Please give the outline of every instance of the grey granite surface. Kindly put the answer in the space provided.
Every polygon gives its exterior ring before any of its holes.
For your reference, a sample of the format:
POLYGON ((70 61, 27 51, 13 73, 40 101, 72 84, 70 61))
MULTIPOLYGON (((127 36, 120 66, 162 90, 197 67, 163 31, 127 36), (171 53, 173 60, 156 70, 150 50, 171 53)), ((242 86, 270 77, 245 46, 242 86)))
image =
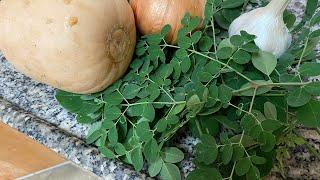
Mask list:
MULTIPOLYGON (((100 156, 96 148, 86 145, 83 141, 88 131, 88 127, 77 123, 73 115, 67 112, 61 108, 54 98, 55 89, 49 86, 34 81, 20 73, 16 72, 14 68, 3 56, 0 51, 0 119, 2 118, 3 122, 15 128, 74 162, 106 179, 145 179, 146 175, 136 173, 130 168, 118 162, 108 160, 100 156)), ((287 163, 287 176, 293 179, 320 179, 320 162, 310 155, 306 149, 300 147, 292 151, 292 156, 287 163)), ((198 140, 186 134, 177 140, 177 145, 183 149, 187 156, 180 166, 185 175, 194 168, 192 161, 194 151, 194 147, 198 140)), ((311 143, 319 150, 320 142, 320 136, 312 131, 308 130, 301 130, 311 143)), ((289 8, 297 14, 300 14, 305 7, 305 0, 293 0, 289 8)), ((270 179, 281 179, 278 173, 274 173, 270 179)))
POLYGON ((54 97, 55 89, 49 86, 34 81, 20 73, 16 71, 12 65, 8 62, 0 52, 0 96, 30 113, 35 115, 40 118, 43 119, 72 134, 79 138, 83 139, 87 133, 89 127, 77 123, 73 115, 62 109, 60 105, 57 102, 54 97))
POLYGON ((0 98, 0 117, 3 122, 16 129, 26 134, 33 139, 37 141, 75 163, 88 170, 91 171, 105 179, 119 179, 131 180, 146 179, 145 175, 137 173, 130 168, 119 162, 112 161, 105 158, 101 156, 96 148, 86 145, 83 141, 71 134, 51 124, 44 120, 40 119, 16 106, 13 105, 9 102, 0 98))

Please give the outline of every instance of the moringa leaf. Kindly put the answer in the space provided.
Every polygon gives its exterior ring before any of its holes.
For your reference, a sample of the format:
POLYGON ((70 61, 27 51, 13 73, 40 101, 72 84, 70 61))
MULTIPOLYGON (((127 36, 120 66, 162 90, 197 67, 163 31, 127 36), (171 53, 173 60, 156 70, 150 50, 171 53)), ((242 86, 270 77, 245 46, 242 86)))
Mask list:
POLYGON ((225 127, 229 129, 236 130, 238 130, 240 126, 235 122, 230 120, 227 117, 223 116, 214 116, 213 119, 217 121, 223 125, 225 127))
POLYGON ((287 102, 289 106, 294 107, 300 107, 308 103, 311 99, 312 98, 310 94, 302 87, 301 88, 297 88, 297 89, 289 93, 288 97, 287 98, 287 102))
POLYGON ((197 160, 204 163, 208 165, 209 164, 213 163, 216 160, 218 153, 217 145, 215 140, 212 136, 208 135, 203 135, 200 137, 201 143, 197 144, 196 147, 196 156, 197 160))
POLYGON ((320 102, 313 100, 312 99, 309 103, 299 108, 297 112, 297 118, 300 123, 307 127, 317 128, 320 127, 320 111, 319 113, 320 106, 320 102))
POLYGON ((264 113, 266 117, 267 118, 275 120, 277 120, 277 110, 275 105, 270 102, 266 102, 264 105, 264 113))
POLYGON ((143 157, 142 153, 141 148, 142 147, 138 146, 136 147, 131 151, 130 155, 132 162, 133 165, 136 171, 140 171, 142 169, 143 165, 143 157))
POLYGON ((235 171, 238 176, 242 176, 249 172, 251 166, 251 162, 249 158, 242 158, 244 159, 239 159, 241 160, 237 161, 235 168, 235 171))
POLYGON ((299 70, 300 74, 303 76, 308 76, 306 77, 315 76, 319 76, 320 74, 320 63, 305 63, 303 64, 302 64, 299 70))
POLYGON ((223 146, 220 151, 221 151, 221 157, 223 164, 227 165, 231 160, 232 158, 233 152, 233 148, 231 144, 230 144, 223 146))
POLYGON ((148 172, 151 177, 154 177, 159 174, 161 170, 164 163, 162 159, 159 158, 159 159, 152 163, 150 165, 148 169, 148 172))
POLYGON ((160 172, 160 175, 162 179, 169 180, 181 180, 181 176, 179 172, 179 168, 175 165, 170 163, 164 163, 160 172))
POLYGON ((226 0, 222 2, 222 8, 235 8, 241 6, 244 2, 244 0, 226 0))
POLYGON ((184 159, 184 155, 182 151, 177 148, 173 147, 168 147, 163 150, 162 155, 164 161, 170 163, 176 163, 182 161, 184 159))
POLYGON ((207 180, 208 178, 209 177, 215 180, 221 180, 223 179, 219 171, 215 168, 199 168, 201 169, 197 169, 191 172, 188 176, 186 180, 207 180))
POLYGON ((263 73, 268 76, 272 75, 271 74, 275 69, 277 65, 277 60, 275 56, 270 53, 261 51, 259 53, 253 56, 252 61, 253 64, 255 68, 256 68, 263 73))

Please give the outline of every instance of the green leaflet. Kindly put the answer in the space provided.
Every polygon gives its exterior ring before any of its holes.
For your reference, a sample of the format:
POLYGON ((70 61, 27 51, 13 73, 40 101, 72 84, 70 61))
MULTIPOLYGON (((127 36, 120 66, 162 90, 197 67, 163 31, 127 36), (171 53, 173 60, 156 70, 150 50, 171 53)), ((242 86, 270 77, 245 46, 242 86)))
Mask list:
POLYGON ((277 60, 271 53, 263 52, 262 51, 257 54, 253 56, 252 61, 253 65, 260 71, 266 75, 271 75, 271 74, 274 70, 275 69, 277 64, 277 60))
POLYGON ((217 169, 213 168, 199 168, 201 169, 197 169, 193 171, 188 175, 187 180, 207 180, 209 176, 210 177, 213 179, 218 180, 222 180, 222 177, 220 173, 217 169))
POLYGON ((221 151, 221 156, 223 164, 225 164, 225 165, 229 163, 231 161, 233 153, 233 148, 231 144, 229 144, 224 146, 223 146, 220 151, 221 151))
POLYGON ((251 161, 255 164, 265 164, 266 163, 266 159, 264 157, 260 157, 255 155, 250 157, 251 161))
POLYGON ((267 118, 275 120, 277 120, 277 110, 275 105, 270 102, 266 102, 264 105, 264 113, 266 117, 267 118))
MULTIPOLYGON (((247 89, 242 91, 241 90, 240 95, 245 96, 253 96, 254 94, 259 95, 268 93, 272 88, 271 88, 268 86, 261 86, 257 88, 256 93, 254 88, 253 88, 251 83, 247 83, 243 85, 242 84, 241 89, 247 89)), ((263 84, 267 84, 271 82, 270 81, 260 80, 254 80, 256 81, 252 81, 254 82, 261 85, 263 84)))
POLYGON ((298 107, 302 106, 306 104, 311 100, 312 96, 303 88, 297 88, 297 89, 289 93, 287 100, 288 105, 294 107, 298 107))
POLYGON ((240 129, 239 128, 239 125, 235 122, 234 121, 230 121, 227 117, 223 116, 214 116, 213 119, 219 122, 225 127, 229 129, 236 130, 240 129))
POLYGON ((315 30, 313 26, 319 23, 319 12, 315 11, 317 1, 308 1, 306 15, 299 24, 295 25, 295 16, 287 11, 284 15, 285 24, 294 32, 300 32, 293 41, 292 46, 278 61, 272 54, 260 51, 254 42, 255 36, 243 31, 237 36, 227 37, 227 29, 231 22, 241 14, 246 5, 256 6, 255 1, 229 0, 207 0, 205 8, 205 19, 192 17, 187 13, 182 20, 182 28, 178 30, 177 44, 170 45, 164 41, 171 29, 167 24, 160 33, 138 37, 135 55, 125 76, 102 92, 91 94, 79 95, 57 90, 56 100, 68 111, 75 114, 79 123, 84 123, 90 126, 86 142, 98 147, 102 155, 108 158, 116 158, 130 164, 139 172, 146 162, 150 177, 158 176, 163 179, 181 179, 178 165, 187 155, 176 146, 181 131, 190 131, 201 140, 196 146, 195 161, 196 168, 186 179, 206 179, 210 177, 217 179, 235 178, 259 179, 268 174, 277 161, 284 159, 288 148, 298 145, 304 145, 306 141, 294 134, 297 126, 316 128, 320 127, 319 102, 313 98, 320 95, 319 82, 308 83, 304 81, 309 77, 320 75, 319 66, 314 49, 318 42, 319 30, 315 30), (292 67, 299 67, 300 67, 292 71, 292 67))
POLYGON ((160 148, 158 145, 156 140, 152 138, 153 139, 151 139, 145 144, 143 152, 145 157, 148 161, 149 162, 153 162, 157 160, 159 156, 160 148))
POLYGON ((176 163, 182 161, 184 159, 184 155, 182 151, 177 148, 173 147, 167 147, 166 149, 165 147, 162 153, 162 157, 165 162, 172 163, 176 163))
POLYGON ((320 114, 319 110, 320 106, 320 102, 312 100, 307 104, 299 108, 297 112, 297 118, 301 124, 302 124, 307 127, 316 127, 314 128, 320 127, 320 114))
POLYGON ((141 149, 139 146, 135 148, 131 151, 130 155, 132 163, 136 171, 140 171, 142 169, 143 165, 143 158, 141 149))
POLYGON ((104 133, 101 129, 102 123, 100 122, 96 122, 94 123, 93 123, 88 132, 87 137, 87 144, 90 144, 94 142, 104 133))
POLYGON ((59 91, 56 92, 55 97, 60 104, 67 110, 70 112, 75 113, 77 113, 83 115, 87 115, 91 113, 93 113, 100 109, 102 106, 92 100, 87 101, 82 99, 80 95, 74 94, 59 90, 59 91))
POLYGON ((100 152, 101 152, 103 156, 107 158, 112 159, 116 157, 115 155, 111 150, 104 146, 101 146, 98 148, 100 152))
POLYGON ((251 162, 249 158, 242 158, 244 159, 239 159, 241 160, 237 161, 235 168, 235 171, 237 175, 242 176, 249 172, 251 166, 251 162))
POLYGON ((244 0, 225 0, 227 1, 223 1, 222 6, 222 8, 235 8, 241 6, 244 2, 244 0))
POLYGON ((320 82, 315 82, 311 83, 305 86, 305 90, 309 93, 313 95, 315 95, 319 96, 320 94, 320 82))
POLYGON ((247 174, 246 173, 246 178, 249 180, 260 180, 261 178, 261 176, 258 168, 254 166, 251 166, 247 174))
POLYGON ((178 167, 176 165, 169 163, 164 163, 160 172, 160 177, 161 175, 162 179, 171 180, 179 180, 181 179, 181 175, 180 175, 178 167))
POLYGON ((148 122, 144 121, 139 123, 138 123, 136 127, 136 132, 140 139, 145 142, 148 142, 153 136, 152 132, 150 131, 150 127, 148 122))
POLYGON ((159 158, 159 159, 152 163, 150 165, 148 169, 148 173, 149 173, 151 177, 153 177, 159 174, 162 168, 164 163, 162 159, 159 158))
POLYGON ((301 75, 310 77, 311 76, 319 76, 320 74, 320 63, 306 63, 302 65, 301 66, 299 70, 299 71, 301 74, 301 75))
POLYGON ((125 87, 123 91, 123 96, 127 99, 132 99, 137 96, 139 92, 141 89, 141 87, 135 84, 130 84, 126 86, 125 87))
POLYGON ((215 139, 211 136, 207 135, 204 135, 200 137, 201 143, 197 144, 196 147, 196 156, 197 160, 204 163, 208 165, 209 164, 213 163, 216 159, 218 154, 218 151, 215 139))

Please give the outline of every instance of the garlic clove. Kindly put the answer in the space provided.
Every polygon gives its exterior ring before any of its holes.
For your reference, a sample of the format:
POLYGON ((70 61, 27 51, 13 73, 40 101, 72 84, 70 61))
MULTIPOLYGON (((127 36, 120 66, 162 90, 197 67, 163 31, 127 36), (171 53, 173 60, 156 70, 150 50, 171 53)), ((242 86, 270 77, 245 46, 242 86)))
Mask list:
POLYGON ((292 41, 292 37, 283 20, 283 13, 288 4, 291 0, 273 0, 265 7, 259 8, 243 14, 236 19, 232 22, 229 28, 229 36, 232 36, 238 34, 243 30, 247 32, 256 36, 255 42, 260 49, 264 51, 269 52, 273 54, 278 58, 290 47, 292 41))

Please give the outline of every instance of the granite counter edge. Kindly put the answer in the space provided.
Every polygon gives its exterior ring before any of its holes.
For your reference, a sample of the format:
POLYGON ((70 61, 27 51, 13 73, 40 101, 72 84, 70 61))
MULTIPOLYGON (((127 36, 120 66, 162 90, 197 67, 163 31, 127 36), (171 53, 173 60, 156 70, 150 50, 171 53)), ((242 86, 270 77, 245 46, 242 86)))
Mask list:
POLYGON ((109 160, 101 156, 96 148, 88 145, 82 140, 62 130, 54 125, 47 122, 28 113, 7 101, 0 97, 0 121, 21 132, 59 154, 63 157, 73 162, 105 179, 114 179, 118 180, 123 179, 137 180, 140 179, 150 179, 144 174, 135 172, 135 171, 121 163, 116 161, 109 160))

